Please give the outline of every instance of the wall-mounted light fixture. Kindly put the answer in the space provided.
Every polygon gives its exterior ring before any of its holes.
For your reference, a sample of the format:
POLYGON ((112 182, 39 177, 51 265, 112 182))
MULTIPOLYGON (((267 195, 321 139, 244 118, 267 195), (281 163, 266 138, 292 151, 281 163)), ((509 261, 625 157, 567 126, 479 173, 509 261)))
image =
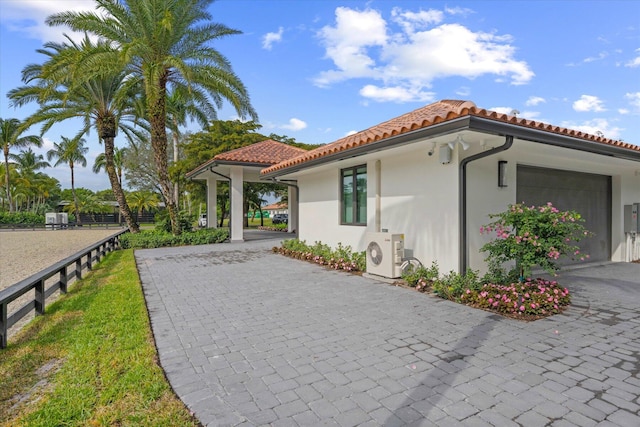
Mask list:
POLYGON ((461 135, 458 135, 455 140, 450 142, 447 144, 452 151, 454 149, 456 144, 460 144, 461 148, 466 151, 470 146, 469 144, 462 139, 461 135))
POLYGON ((507 166, 508 162, 506 161, 500 160, 502 161, 498 161, 498 187, 503 188, 508 187, 507 180, 507 166))

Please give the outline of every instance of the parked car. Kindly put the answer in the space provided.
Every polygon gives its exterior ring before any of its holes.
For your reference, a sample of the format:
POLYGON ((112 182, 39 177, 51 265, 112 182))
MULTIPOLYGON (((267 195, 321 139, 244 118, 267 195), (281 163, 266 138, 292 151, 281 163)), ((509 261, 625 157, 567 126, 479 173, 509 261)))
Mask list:
POLYGON ((275 214, 272 219, 272 224, 287 224, 288 222, 288 214, 275 214))
POLYGON ((198 226, 203 228, 207 227, 207 215, 205 214, 201 214, 198 221, 198 226))

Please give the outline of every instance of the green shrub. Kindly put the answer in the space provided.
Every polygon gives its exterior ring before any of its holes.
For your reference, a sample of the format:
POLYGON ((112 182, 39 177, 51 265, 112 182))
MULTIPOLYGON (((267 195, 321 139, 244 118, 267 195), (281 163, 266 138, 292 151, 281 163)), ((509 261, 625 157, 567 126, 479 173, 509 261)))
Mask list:
POLYGON ((180 236, 175 236, 168 232, 155 230, 143 231, 135 234, 127 233, 120 237, 120 243, 123 249, 131 248, 136 249, 154 248, 163 247, 174 246, 197 245, 219 243, 223 242, 228 239, 228 229, 220 228, 222 229, 204 229, 188 232, 183 232, 180 236))
POLYGON ((568 289, 560 287, 557 282, 541 279, 536 279, 521 283, 517 282, 509 285, 491 284, 485 284, 479 289, 467 289, 460 298, 461 302, 472 306, 505 314, 520 316, 545 316, 558 313, 570 303, 570 295, 568 289))
MULTIPOLYGON (((167 210, 164 210, 155 215, 156 230, 171 233, 172 231, 170 218, 167 210)), ((178 214, 178 220, 180 228, 183 232, 191 232, 193 229, 193 224, 195 221, 195 215, 191 215, 185 211, 180 211, 178 214)))
POLYGON ((295 258, 309 261, 335 269, 356 272, 364 271, 366 266, 365 252, 353 252, 351 246, 343 246, 339 243, 337 249, 333 250, 329 246, 318 241, 310 246, 305 241, 301 241, 297 239, 289 239, 282 242, 282 247, 273 247, 273 251, 288 256, 295 258))
POLYGON ((468 289, 473 290, 481 289, 482 284, 479 279, 477 271, 469 269, 465 274, 461 274, 451 271, 443 277, 436 280, 432 284, 434 292, 443 298, 455 301, 459 301, 464 292, 468 289))
POLYGON ((12 213, 6 212, 0 212, 0 224, 45 224, 45 216, 43 215, 30 212, 16 212, 12 213))
POLYGON ((435 280, 439 278, 439 268, 437 262, 433 260, 431 267, 428 268, 424 266, 415 267, 411 266, 402 274, 401 278, 406 281, 408 285, 423 291, 435 280))
POLYGON ((496 238, 483 246, 480 250, 488 253, 487 259, 490 269, 497 270, 490 273, 499 279, 503 274, 501 265, 506 262, 515 261, 515 273, 508 272, 507 276, 518 275, 520 283, 530 276, 532 267, 537 265, 545 270, 550 274, 555 274, 560 267, 557 261, 561 258, 568 257, 578 260, 588 259, 590 255, 581 253, 576 243, 594 234, 585 229, 583 225, 585 221, 580 214, 574 211, 560 211, 549 202, 545 205, 529 207, 522 204, 513 204, 504 212, 488 216, 496 220, 480 229, 481 233, 495 233, 496 238))

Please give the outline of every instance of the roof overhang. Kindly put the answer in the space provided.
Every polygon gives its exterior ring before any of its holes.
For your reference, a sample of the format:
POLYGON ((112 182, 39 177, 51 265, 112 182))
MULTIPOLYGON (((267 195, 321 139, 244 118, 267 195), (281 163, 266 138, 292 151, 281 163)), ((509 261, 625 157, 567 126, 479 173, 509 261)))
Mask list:
POLYGON ((640 162, 640 151, 630 149, 600 142, 523 126, 473 115, 467 115, 424 128, 390 137, 377 141, 310 160, 261 175, 262 179, 267 180, 325 164, 410 144, 419 140, 429 139, 462 131, 471 131, 500 136, 510 135, 518 139, 606 156, 640 162))
POLYGON ((424 128, 404 133, 350 149, 345 150, 301 163, 265 174, 261 174, 264 179, 271 179, 283 175, 287 175, 298 171, 332 162, 360 156, 374 152, 402 146, 412 143, 418 140, 454 133, 462 130, 469 129, 469 120, 470 116, 465 116, 449 121, 440 123, 424 128))
POLYGON ((260 171, 265 168, 271 166, 270 164, 232 161, 217 161, 208 162, 189 172, 185 177, 191 180, 206 180, 209 178, 213 178, 218 180, 228 178, 232 167, 241 167, 243 171, 243 180, 249 182, 258 182, 264 180, 260 175, 260 171))

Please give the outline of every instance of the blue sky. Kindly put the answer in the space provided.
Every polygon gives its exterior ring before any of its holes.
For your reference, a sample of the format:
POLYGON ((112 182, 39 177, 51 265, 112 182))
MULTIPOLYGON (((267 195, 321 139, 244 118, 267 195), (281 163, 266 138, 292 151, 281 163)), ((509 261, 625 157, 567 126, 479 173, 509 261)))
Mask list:
MULTIPOLYGON (((234 69, 247 87, 264 132, 291 136, 302 143, 327 143, 443 98, 473 100, 477 106, 507 113, 515 109, 523 117, 605 136, 640 145, 640 1, 447 1, 219 0, 210 7, 214 20, 243 32, 218 41, 214 46, 231 61, 234 69)), ((60 27, 49 28, 43 23, 46 16, 57 11, 87 8, 93 3, 87 0, 0 0, 0 117, 24 118, 36 107, 10 108, 5 93, 19 85, 23 66, 45 59, 35 51, 47 40, 61 41, 62 32, 70 32, 60 27)), ((97 190, 109 188, 107 176, 93 174, 89 168, 102 149, 94 132, 86 138, 90 147, 87 169, 77 168, 76 185, 97 190)), ((57 125, 45 135, 43 153, 63 136, 73 136, 78 129, 73 123, 57 125)), ((69 188, 69 169, 62 167, 45 170, 69 188)), ((227 106, 219 112, 218 119, 236 119, 235 112, 227 106)))

